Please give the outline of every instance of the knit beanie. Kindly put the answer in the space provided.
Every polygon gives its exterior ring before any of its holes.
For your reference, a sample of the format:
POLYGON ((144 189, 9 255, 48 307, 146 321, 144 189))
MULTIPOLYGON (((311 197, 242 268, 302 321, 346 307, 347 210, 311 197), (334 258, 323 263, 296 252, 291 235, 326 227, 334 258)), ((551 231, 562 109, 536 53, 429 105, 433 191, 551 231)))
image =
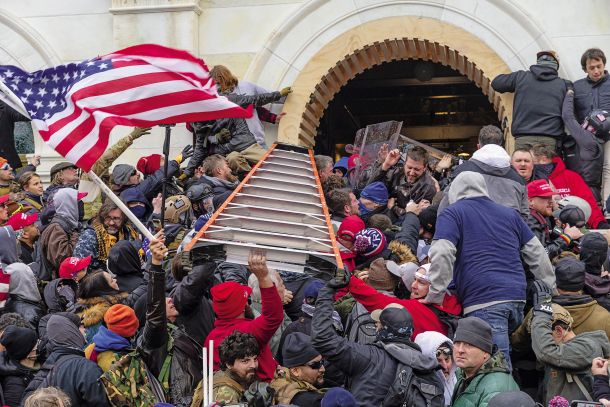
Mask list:
POLYGON ((249 286, 245 286, 235 282, 226 282, 217 285, 211 288, 211 292, 213 303, 213 309, 219 319, 230 319, 235 318, 244 312, 248 299, 252 292, 252 290, 249 286))
POLYGON ((135 170, 133 166, 126 164, 119 164, 114 167, 112 172, 112 176, 114 184, 121 186, 128 185, 129 183, 129 179, 135 170))
POLYGON ((133 309, 127 305, 117 304, 109 307, 104 316, 104 320, 109 331, 113 332, 125 338, 129 338, 135 335, 136 332, 139 327, 139 321, 133 309))
POLYGON ((609 249, 607 240, 603 235, 597 232, 588 232, 580 240, 580 260, 585 264, 586 272, 595 275, 600 275, 602 266, 608 257, 608 251, 609 249))
POLYGON ((283 362, 283 366, 288 368, 292 367, 303 366, 313 359, 319 356, 321 354, 312 346, 310 336, 300 332, 294 332, 287 335, 282 350, 283 362))
POLYGON ((357 403, 353 395, 348 391, 339 387, 335 387, 328 390, 325 394, 321 401, 320 407, 356 407, 357 403))
POLYGON ((150 154, 152 155, 142 157, 139 159, 136 166, 137 170, 146 175, 152 174, 161 168, 161 160, 162 156, 159 154, 150 154))
POLYGON ((368 277, 367 282, 369 285, 377 290, 389 291, 393 291, 396 287, 397 280, 388 270, 385 263, 385 259, 381 258, 377 258, 370 264, 368 277))
POLYGON ((491 398, 488 404, 488 407, 536 407, 537 405, 535 401, 526 393, 522 391, 510 391, 500 393, 491 398))
POLYGON ((477 317, 467 317, 460 320, 453 339, 454 343, 460 342, 464 342, 474 346, 484 351, 489 354, 493 354, 493 349, 492 330, 489 324, 483 320, 477 317))
POLYGON ((572 256, 563 258, 556 264, 555 269, 556 282, 557 288, 566 291, 574 292, 582 290, 584 288, 585 280, 585 264, 572 256))
POLYGON ((428 232, 434 235, 437 218, 438 206, 434 205, 435 206, 430 206, 426 208, 421 211, 418 217, 420 222, 420 224, 424 231, 428 232))
POLYGON ((33 329, 18 327, 14 325, 9 325, 4 331, 0 342, 6 349, 6 353, 9 358, 15 361, 19 361, 25 358, 32 350, 37 343, 38 337, 36 333, 33 329))
POLYGON ((386 205, 389 197, 387 187, 381 182, 377 181, 367 185, 361 193, 361 198, 365 198, 377 204, 382 205, 386 205))
POLYGON ((355 238, 353 251, 367 258, 375 257, 383 252, 387 246, 387 242, 384 234, 377 229, 371 228, 367 228, 357 233, 355 238))
POLYGON ((354 242, 357 233, 365 229, 366 227, 365 223, 358 215, 352 215, 345 218, 341 223, 339 228, 337 232, 337 237, 349 241, 354 242))

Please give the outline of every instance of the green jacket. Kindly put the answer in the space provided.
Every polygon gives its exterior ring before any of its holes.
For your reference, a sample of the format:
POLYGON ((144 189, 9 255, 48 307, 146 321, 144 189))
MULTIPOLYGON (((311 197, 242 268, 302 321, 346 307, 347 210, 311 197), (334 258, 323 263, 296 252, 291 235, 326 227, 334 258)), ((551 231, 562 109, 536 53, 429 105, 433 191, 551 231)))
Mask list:
POLYGON ((585 388, 588 395, 592 395, 593 378, 590 369, 592 360, 597 357, 607 358, 610 354, 610 343, 605 332, 601 330, 579 334, 565 343, 556 344, 552 336, 551 321, 550 316, 534 314, 531 331, 532 341, 532 347, 536 355, 537 360, 545 366, 545 374, 543 385, 544 404, 548 405, 549 400, 557 394, 569 400, 587 400, 587 395, 581 388, 585 388))
POLYGON ((479 370, 475 375, 469 379, 465 378, 461 369, 457 369, 457 381, 451 403, 452 407, 486 407, 491 398, 499 393, 517 390, 520 389, 509 372, 508 366, 500 351, 497 351, 479 370))

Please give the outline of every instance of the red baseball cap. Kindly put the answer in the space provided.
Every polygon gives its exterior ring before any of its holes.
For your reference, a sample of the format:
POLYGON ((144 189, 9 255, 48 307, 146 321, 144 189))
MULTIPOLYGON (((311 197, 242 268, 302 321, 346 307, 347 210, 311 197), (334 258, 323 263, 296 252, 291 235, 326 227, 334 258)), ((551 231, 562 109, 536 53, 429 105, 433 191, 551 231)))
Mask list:
POLYGON ((34 213, 29 215, 25 213, 16 213, 8 219, 6 224, 12 227, 15 232, 27 226, 34 224, 38 219, 38 213, 34 213))
POLYGON ((80 201, 81 200, 88 195, 88 192, 78 192, 77 197, 77 201, 80 201))
POLYGON ((555 193, 550 186, 546 180, 536 180, 531 182, 527 185, 528 193, 528 197, 552 197, 555 193))
POLYGON ((10 199, 10 195, 8 194, 0 196, 0 204, 4 204, 5 203, 10 199))
POLYGON ((60 265, 59 274, 60 278, 64 278, 69 279, 73 278, 77 273, 84 270, 88 267, 91 262, 91 256, 84 257, 86 258, 70 257, 66 258, 60 265))

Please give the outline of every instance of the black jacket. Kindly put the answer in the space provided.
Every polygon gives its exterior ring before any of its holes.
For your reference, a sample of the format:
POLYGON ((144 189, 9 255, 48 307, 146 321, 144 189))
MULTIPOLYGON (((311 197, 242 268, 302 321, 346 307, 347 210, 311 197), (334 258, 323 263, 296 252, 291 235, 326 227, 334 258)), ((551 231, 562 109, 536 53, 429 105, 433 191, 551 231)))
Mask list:
POLYGON ((550 67, 538 65, 532 65, 529 71, 519 71, 508 74, 499 74, 491 83, 492 88, 498 93, 514 92, 513 115, 511 129, 513 136, 537 135, 561 138, 564 133, 564 128, 561 113, 563 99, 567 89, 566 81, 559 77, 557 71, 550 67))
POLYGON ((37 302, 24 299, 17 295, 10 295, 5 305, 4 312, 14 312, 19 314, 33 327, 37 327, 40 320, 45 314, 46 310, 44 304, 40 302, 37 302))
POLYGON ((15 147, 14 131, 15 127, 15 122, 29 121, 29 119, 22 115, 12 108, 3 102, 0 105, 0 156, 5 158, 14 169, 21 167, 22 165, 15 147))
POLYGON ((610 388, 608 375, 593 375, 594 380, 593 385, 593 392, 592 396, 596 401, 602 398, 610 399, 610 388))
POLYGON ((209 185, 212 189, 213 195, 213 203, 215 209, 219 208, 224 202, 231 194, 237 186, 239 182, 232 183, 215 177, 211 177, 204 175, 197 182, 209 185))
POLYGON ((0 352, 0 381, 4 399, 3 404, 9 406, 18 406, 21 401, 23 393, 30 382, 34 377, 37 371, 26 367, 15 361, 8 358, 6 352, 0 352))
POLYGON ((358 344, 338 335, 333 328, 332 318, 334 289, 327 286, 320 289, 316 305, 316 310, 312 319, 312 343, 316 350, 327 358, 329 362, 342 371, 350 380, 349 389, 357 400, 359 406, 379 406, 383 401, 389 388, 395 379, 398 363, 395 357, 398 354, 402 362, 409 365, 414 369, 429 370, 436 368, 437 364, 436 359, 426 357, 416 348, 405 344, 393 343, 389 344, 396 352, 393 357, 383 348, 375 344, 367 345, 358 344))
POLYGON ((116 275, 116 279, 120 291, 128 292, 132 292, 144 282, 144 278, 141 266, 140 258, 137 250, 131 242, 127 240, 119 240, 111 249, 108 256, 108 267, 111 272, 116 275))
POLYGON ((604 75, 599 81, 595 82, 591 81, 588 76, 574 82, 576 119, 580 122, 594 110, 600 109, 603 110, 610 111, 610 81, 608 72, 606 70, 604 75))
POLYGON ((150 280, 148 285, 146 323, 138 340, 138 348, 145 362, 153 374, 158 377, 168 352, 167 345, 170 334, 173 339, 169 385, 170 389, 169 402, 180 407, 187 407, 191 404, 194 390, 202 379, 201 367, 202 363, 202 349, 199 343, 179 327, 169 329, 166 316, 165 293, 165 274, 160 266, 151 266, 150 273, 150 280))

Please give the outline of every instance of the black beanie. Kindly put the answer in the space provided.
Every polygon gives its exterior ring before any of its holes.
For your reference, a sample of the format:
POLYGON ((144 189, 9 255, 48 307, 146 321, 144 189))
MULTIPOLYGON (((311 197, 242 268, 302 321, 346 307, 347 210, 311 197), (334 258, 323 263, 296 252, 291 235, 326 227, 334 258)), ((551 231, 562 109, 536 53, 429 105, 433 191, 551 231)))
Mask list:
POLYGON ((580 240, 580 259, 585 265, 587 274, 588 273, 600 276, 601 272, 601 267, 608 257, 608 243, 605 237, 601 234, 597 232, 591 232, 584 235, 580 240))
POLYGON ((19 361, 27 357, 37 343, 38 337, 34 330, 27 328, 23 328, 12 325, 5 329, 0 340, 0 343, 6 348, 6 352, 9 358, 16 361, 19 361))
POLYGON ((566 291, 576 292, 583 289, 585 281, 585 264, 574 257, 569 256, 562 259, 556 264, 555 269, 556 282, 557 288, 566 291))
POLYGON ((434 235, 436 222, 437 220, 438 206, 429 206, 421 211, 418 217, 421 225, 424 231, 428 232, 434 235))
POLYGON ((295 332, 287 335, 282 350, 283 362, 283 366, 288 368, 293 367, 302 366, 309 362, 321 354, 312 346, 310 336, 307 335, 300 332, 295 332))
POLYGON ((537 405, 535 401, 526 393, 522 391, 510 391, 497 394, 491 398, 488 404, 488 407, 536 407, 537 405))
POLYGON ((493 352, 492 330, 490 325, 483 320, 477 317, 467 317, 459 320, 453 341, 454 343, 459 342, 464 342, 474 346, 490 354, 494 353, 493 352))

